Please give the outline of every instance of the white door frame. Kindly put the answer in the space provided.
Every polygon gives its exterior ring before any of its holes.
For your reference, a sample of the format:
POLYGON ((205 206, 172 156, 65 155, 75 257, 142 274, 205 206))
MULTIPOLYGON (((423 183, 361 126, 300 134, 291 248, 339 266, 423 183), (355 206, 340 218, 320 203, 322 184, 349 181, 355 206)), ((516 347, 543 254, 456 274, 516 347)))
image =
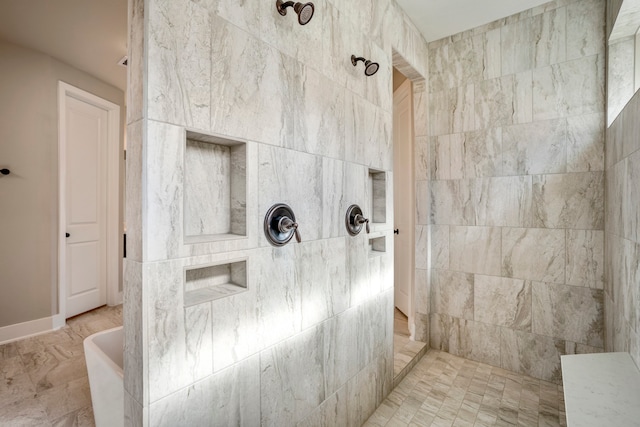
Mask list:
MULTIPOLYGON (((413 90, 413 82, 408 78, 395 90, 394 95, 402 91, 407 92, 407 96, 410 104, 411 118, 411 127, 409 130, 410 135, 409 140, 409 150, 411 154, 411 164, 407 166, 411 172, 411 185, 409 191, 410 193, 408 198, 410 206, 409 213, 411 218, 410 222, 409 237, 410 242, 409 247, 411 253, 409 259, 410 266, 409 273, 408 300, 408 314, 407 312, 409 332, 411 339, 414 339, 415 333, 415 246, 415 211, 416 207, 415 192, 415 171, 413 166, 415 153, 414 113, 413 90)), ((394 191, 394 210, 398 200, 394 191)), ((395 291, 395 283, 394 285, 394 293, 395 291)), ((396 268, 394 263, 394 269, 396 268)))
POLYGON ((58 287, 58 312, 54 317, 52 328, 56 329, 66 325, 66 239, 65 235, 66 223, 66 100, 68 96, 93 105, 106 111, 108 116, 107 135, 107 177, 106 254, 107 304, 112 305, 118 304, 122 298, 119 288, 119 237, 120 233, 119 220, 119 194, 120 182, 119 178, 120 126, 120 106, 64 82, 58 81, 58 172, 59 176, 58 187, 58 287))

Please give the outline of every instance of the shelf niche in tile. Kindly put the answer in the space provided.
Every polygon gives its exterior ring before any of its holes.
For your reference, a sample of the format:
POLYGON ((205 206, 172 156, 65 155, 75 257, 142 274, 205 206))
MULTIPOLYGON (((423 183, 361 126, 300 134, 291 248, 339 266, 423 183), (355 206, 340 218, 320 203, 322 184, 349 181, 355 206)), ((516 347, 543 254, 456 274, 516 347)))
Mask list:
POLYGON ((185 243, 197 243, 222 240, 246 236, 246 195, 247 181, 246 176, 247 154, 246 143, 229 139, 186 131, 185 165, 184 214, 184 227, 185 243))
POLYGON ((202 303, 237 294, 247 290, 247 271, 246 260, 217 265, 188 269, 185 271, 184 294, 184 306, 191 306, 202 303))
POLYGON ((381 237, 369 239, 369 254, 372 256, 376 256, 384 254, 386 251, 386 237, 383 236, 381 237))
POLYGON ((372 223, 386 223, 386 172, 369 169, 368 185, 369 187, 369 194, 371 194, 371 219, 372 223))

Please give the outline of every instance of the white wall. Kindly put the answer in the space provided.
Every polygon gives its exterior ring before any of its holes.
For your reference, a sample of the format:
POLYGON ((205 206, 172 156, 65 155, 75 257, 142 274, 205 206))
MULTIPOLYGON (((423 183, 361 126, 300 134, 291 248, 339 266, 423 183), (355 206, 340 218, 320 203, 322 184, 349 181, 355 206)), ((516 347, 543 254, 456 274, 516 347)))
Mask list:
POLYGON ((57 312, 57 189, 58 178, 57 155, 58 124, 57 111, 57 87, 59 79, 121 106, 121 123, 124 123, 124 95, 122 91, 46 55, 0 40, 0 167, 11 169, 11 175, 0 177, 0 327, 11 325, 51 316, 57 312))

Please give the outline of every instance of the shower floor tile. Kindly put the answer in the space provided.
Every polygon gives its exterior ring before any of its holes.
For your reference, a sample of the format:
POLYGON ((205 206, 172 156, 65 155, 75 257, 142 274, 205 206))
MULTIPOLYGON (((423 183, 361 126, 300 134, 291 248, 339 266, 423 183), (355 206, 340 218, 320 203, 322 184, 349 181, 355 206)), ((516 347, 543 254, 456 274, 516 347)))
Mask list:
POLYGON ((368 427, 381 426, 419 427, 452 426, 533 426, 566 426, 563 392, 562 386, 465 359, 435 350, 429 350, 426 354, 396 387, 364 425, 368 427))

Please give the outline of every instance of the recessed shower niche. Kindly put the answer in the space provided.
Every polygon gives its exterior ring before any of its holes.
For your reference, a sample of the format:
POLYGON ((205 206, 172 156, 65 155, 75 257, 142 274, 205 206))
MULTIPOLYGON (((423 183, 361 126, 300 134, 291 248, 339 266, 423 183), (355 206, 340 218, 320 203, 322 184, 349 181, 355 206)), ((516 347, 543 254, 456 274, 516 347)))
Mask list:
POLYGON ((369 239, 369 256, 378 256, 383 255, 386 251, 386 239, 383 235, 382 237, 374 238, 369 239))
POLYGON ((221 240, 246 236, 247 198, 247 150, 246 143, 229 139, 188 131, 186 132, 184 202, 184 229, 185 243, 198 243, 221 240))
POLYGON ((369 193, 371 196, 371 223, 386 223, 386 203, 387 205, 386 196, 386 174, 384 171, 380 171, 369 169, 368 183, 369 189, 369 193))
POLYGON ((193 268, 185 270, 184 291, 184 306, 190 306, 233 295, 247 290, 247 263, 246 259, 223 264, 193 268))

